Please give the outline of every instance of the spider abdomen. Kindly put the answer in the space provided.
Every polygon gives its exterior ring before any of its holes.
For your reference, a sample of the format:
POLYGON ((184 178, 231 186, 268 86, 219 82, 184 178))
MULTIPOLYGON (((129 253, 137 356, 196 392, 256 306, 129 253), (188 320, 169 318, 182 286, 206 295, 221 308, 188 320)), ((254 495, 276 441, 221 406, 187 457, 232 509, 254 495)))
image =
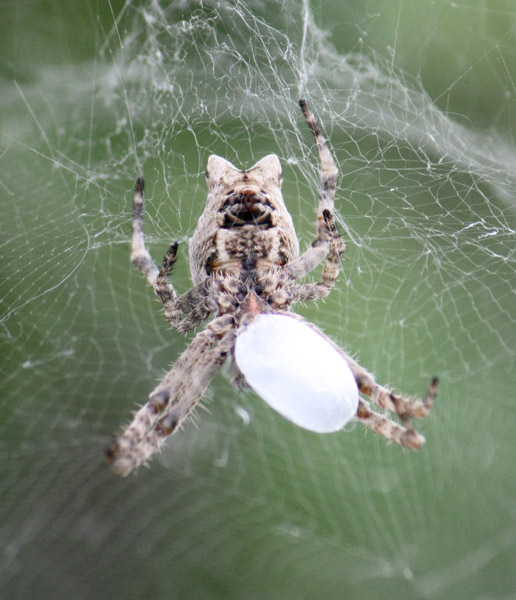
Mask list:
POLYGON ((328 342, 305 323, 291 315, 279 314, 263 314, 258 316, 238 333, 235 348, 235 358, 238 368, 247 382, 269 405, 286 418, 301 427, 319 433, 328 433, 340 430, 356 413, 358 405, 358 392, 357 385, 349 366, 345 360, 328 342))

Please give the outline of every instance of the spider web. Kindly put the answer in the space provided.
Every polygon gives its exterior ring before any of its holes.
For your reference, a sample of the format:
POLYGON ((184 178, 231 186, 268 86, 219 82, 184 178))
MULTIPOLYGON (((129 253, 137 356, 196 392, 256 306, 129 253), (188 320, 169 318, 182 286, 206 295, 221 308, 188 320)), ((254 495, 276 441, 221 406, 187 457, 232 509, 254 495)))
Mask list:
POLYGON ((516 302, 515 126, 516 11, 512 2, 409 2, 319 3, 299 0, 172 2, 137 2, 12 5, 6 12, 1 88, 3 113, 0 187, 2 202, 2 389, 0 429, 1 586, 8 598, 386 598, 463 599, 513 598, 516 590, 516 492, 514 468, 516 302), (304 94, 322 124, 341 171, 337 205, 347 246, 339 282, 327 301, 297 308, 377 374, 377 380, 407 394, 423 395, 431 376, 440 375, 441 391, 434 413, 418 426, 428 443, 418 454, 404 451, 356 425, 339 434, 317 435, 295 428, 253 395, 235 391, 223 373, 216 377, 195 419, 172 437, 163 453, 135 477, 117 479, 104 464, 103 448, 190 341, 169 329, 148 285, 129 263, 132 187, 137 174, 146 174, 146 235, 151 252, 158 261, 172 240, 182 241, 174 282, 181 292, 189 288, 187 241, 202 210, 206 193, 203 173, 209 154, 216 153, 243 167, 274 151, 284 165, 284 193, 303 247, 313 238, 318 184, 317 151, 296 102, 304 94))

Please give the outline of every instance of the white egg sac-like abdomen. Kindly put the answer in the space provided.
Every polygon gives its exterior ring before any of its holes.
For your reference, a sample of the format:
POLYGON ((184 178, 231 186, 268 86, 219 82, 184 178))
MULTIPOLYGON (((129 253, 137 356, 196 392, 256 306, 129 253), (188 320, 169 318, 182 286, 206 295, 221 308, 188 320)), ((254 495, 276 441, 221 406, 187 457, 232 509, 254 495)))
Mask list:
POLYGON ((319 433, 328 433, 340 430, 356 413, 358 405, 358 391, 356 383, 347 362, 326 339, 297 318, 283 314, 261 314, 238 332, 235 348, 235 361, 250 387, 281 415, 301 427, 319 433))

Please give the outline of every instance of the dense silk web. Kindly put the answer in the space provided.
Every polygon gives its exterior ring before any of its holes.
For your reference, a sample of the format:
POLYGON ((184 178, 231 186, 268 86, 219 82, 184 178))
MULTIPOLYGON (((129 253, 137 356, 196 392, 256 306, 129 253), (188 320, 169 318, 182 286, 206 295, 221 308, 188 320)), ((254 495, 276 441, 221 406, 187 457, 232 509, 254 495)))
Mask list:
MULTIPOLYGON (((373 597, 384 588, 401 598, 483 598, 509 592, 489 567, 497 558, 509 561, 515 550, 513 448, 516 318, 515 177, 513 53, 516 17, 513 7, 505 11, 507 26, 478 37, 479 54, 463 56, 465 63, 442 92, 429 95, 422 60, 439 34, 430 27, 411 68, 396 62, 396 46, 381 52, 368 41, 380 26, 372 4, 357 23, 343 10, 340 22, 306 1, 167 3, 159 0, 111 7, 110 15, 90 14, 94 58, 71 67, 50 67, 3 87, 2 103, 12 116, 3 126, 0 185, 2 197, 2 354, 4 358, 0 429, 2 584, 15 597, 28 597, 36 584, 48 597, 104 598, 128 596, 166 598, 172 586, 180 597, 228 598, 297 597, 373 597), (217 377, 194 420, 177 433, 150 470, 118 482, 102 460, 110 435, 133 407, 145 402, 148 392, 191 340, 169 329, 150 289, 129 264, 132 191, 137 175, 145 174, 147 199, 145 229, 150 251, 157 263, 174 239, 181 243, 173 282, 180 293, 190 288, 187 243, 206 201, 204 171, 209 154, 217 153, 243 169, 271 152, 279 155, 284 169, 284 195, 302 245, 313 239, 319 175, 316 151, 296 103, 303 94, 321 122, 341 172, 336 208, 347 246, 339 283, 326 301, 298 309, 393 388, 424 397, 430 376, 439 375, 442 391, 432 414, 421 428, 428 443, 414 456, 350 425, 344 432, 322 436, 300 430, 274 413, 256 396, 235 391, 223 375, 217 377), (457 112, 458 89, 477 71, 482 92, 482 72, 498 73, 505 96, 479 123, 474 110, 457 112)), ((471 26, 477 17, 460 6, 471 26)), ((394 33, 404 32, 401 12, 394 33)), ((483 7, 492 22, 500 15, 483 7)), ((445 15, 432 22, 445 26, 445 15)))

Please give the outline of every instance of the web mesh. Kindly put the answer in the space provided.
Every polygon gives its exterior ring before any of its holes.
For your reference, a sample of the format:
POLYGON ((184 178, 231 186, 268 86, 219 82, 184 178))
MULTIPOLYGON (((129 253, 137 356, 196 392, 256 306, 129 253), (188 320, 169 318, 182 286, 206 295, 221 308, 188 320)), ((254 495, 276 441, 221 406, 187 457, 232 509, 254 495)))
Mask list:
POLYGON ((2 586, 11 598, 303 598, 510 598, 515 591, 514 414, 516 315, 514 92, 516 13, 511 3, 365 3, 361 6, 319 5, 303 1, 169 3, 152 0, 51 15, 61 27, 54 43, 60 59, 37 55, 26 65, 23 42, 24 8, 12 12, 15 34, 7 82, 2 84, 2 103, 8 118, 2 128, 2 393, 0 431, 2 586), (142 172, 146 178, 146 235, 151 253, 158 261, 172 240, 182 242, 174 280, 179 291, 188 290, 187 243, 205 202, 204 167, 213 152, 244 168, 271 151, 278 154, 285 169, 284 195, 304 248, 314 238, 319 164, 312 137, 296 104, 302 94, 319 118, 341 170, 337 207, 347 245, 340 282, 326 301, 297 308, 352 353, 383 382, 407 394, 423 395, 432 375, 441 377, 441 394, 432 416, 418 426, 428 439, 421 453, 408 453, 356 425, 341 433, 323 436, 303 431, 282 419, 255 396, 236 391, 222 373, 216 377, 200 409, 148 469, 122 481, 111 474, 103 460, 103 448, 190 341, 168 328, 149 286, 129 263, 133 181, 142 172), (75 38, 85 46, 81 60, 65 54, 75 38))

